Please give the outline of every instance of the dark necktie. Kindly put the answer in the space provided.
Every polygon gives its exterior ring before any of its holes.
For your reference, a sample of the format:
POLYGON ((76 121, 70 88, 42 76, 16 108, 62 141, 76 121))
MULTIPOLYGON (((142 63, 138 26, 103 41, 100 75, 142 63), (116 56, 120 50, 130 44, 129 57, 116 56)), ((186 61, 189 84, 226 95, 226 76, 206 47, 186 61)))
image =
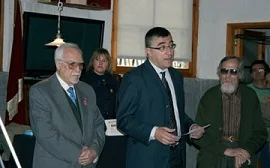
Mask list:
POLYGON ((76 99, 73 87, 70 87, 66 90, 70 93, 69 96, 74 104, 77 106, 76 99))
POLYGON ((162 75, 162 82, 164 85, 167 92, 168 98, 169 98, 170 108, 169 122, 169 126, 171 129, 175 129, 175 132, 171 133, 175 135, 179 134, 177 132, 177 127, 174 111, 173 102, 170 88, 169 87, 168 83, 165 77, 165 72, 160 72, 162 75))

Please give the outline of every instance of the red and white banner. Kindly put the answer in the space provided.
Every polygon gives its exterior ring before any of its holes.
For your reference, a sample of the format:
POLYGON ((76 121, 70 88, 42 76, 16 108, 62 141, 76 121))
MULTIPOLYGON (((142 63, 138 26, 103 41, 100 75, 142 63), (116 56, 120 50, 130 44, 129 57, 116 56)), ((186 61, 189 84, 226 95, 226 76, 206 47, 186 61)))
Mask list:
POLYGON ((11 122, 15 122, 19 124, 25 124, 26 120, 25 113, 25 106, 23 96, 23 81, 24 65, 22 36, 22 20, 21 5, 20 0, 15 0, 15 5, 14 12, 15 10, 14 21, 13 42, 12 47, 10 65, 9 75, 7 89, 7 112, 5 124, 7 125, 11 122))

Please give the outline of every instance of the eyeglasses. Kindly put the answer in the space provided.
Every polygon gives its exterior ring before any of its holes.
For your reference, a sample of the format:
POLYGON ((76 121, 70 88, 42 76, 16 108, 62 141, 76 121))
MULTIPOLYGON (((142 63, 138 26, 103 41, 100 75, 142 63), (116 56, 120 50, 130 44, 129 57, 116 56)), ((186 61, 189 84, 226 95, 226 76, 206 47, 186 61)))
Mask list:
POLYGON ((236 69, 228 69, 222 68, 221 70, 220 68, 220 73, 223 75, 229 74, 232 75, 237 75, 238 74, 238 70, 236 69))
POLYGON ((166 45, 159 47, 149 47, 147 48, 158 50, 161 52, 163 52, 167 50, 168 48, 170 50, 175 49, 176 45, 177 44, 170 44, 172 45, 164 46, 166 45))
POLYGON ((75 62, 67 62, 63 60, 58 59, 58 60, 63 62, 67 64, 68 64, 68 68, 71 69, 76 69, 74 68, 79 67, 80 70, 84 69, 85 65, 85 63, 83 62, 79 63, 75 62))
POLYGON ((265 69, 264 68, 260 68, 258 69, 252 69, 252 72, 260 72, 258 73, 262 72, 265 72, 265 69))

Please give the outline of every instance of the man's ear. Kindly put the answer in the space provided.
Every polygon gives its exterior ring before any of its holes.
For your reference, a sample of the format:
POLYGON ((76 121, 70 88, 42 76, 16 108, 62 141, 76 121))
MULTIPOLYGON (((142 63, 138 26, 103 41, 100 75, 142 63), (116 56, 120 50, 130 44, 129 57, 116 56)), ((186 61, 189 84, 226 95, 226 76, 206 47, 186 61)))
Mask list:
POLYGON ((219 78, 220 80, 220 72, 216 72, 216 74, 219 78))
POLYGON ((60 67, 60 61, 56 60, 55 61, 56 69, 59 69, 60 67))
POLYGON ((145 52, 146 56, 149 56, 150 49, 149 48, 145 48, 145 52))

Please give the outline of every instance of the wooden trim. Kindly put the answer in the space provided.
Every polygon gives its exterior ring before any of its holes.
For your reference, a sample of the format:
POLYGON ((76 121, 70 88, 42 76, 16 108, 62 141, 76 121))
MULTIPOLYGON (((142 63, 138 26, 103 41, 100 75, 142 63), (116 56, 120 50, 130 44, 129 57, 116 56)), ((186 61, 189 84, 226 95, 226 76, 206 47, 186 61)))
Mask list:
MULTIPOLYGON (((233 54, 241 59, 243 59, 243 47, 244 43, 243 39, 238 38, 240 39, 236 39, 232 40, 234 41, 234 47, 232 48, 235 48, 235 52, 234 53, 236 54, 233 54)), ((244 33, 244 29, 236 29, 235 32, 235 34, 242 34, 244 33)))
POLYGON ((265 45, 262 44, 258 44, 258 59, 261 60, 265 60, 265 45))
MULTIPOLYGON (((99 3, 94 1, 92 2, 87 1, 86 4, 82 3, 83 2, 77 3, 72 3, 72 2, 70 3, 62 0, 63 6, 67 7, 83 9, 94 10, 110 10, 111 6, 111 1, 109 1, 105 4, 106 3, 102 4, 102 2, 99 3)), ((51 5, 58 6, 58 0, 37 0, 38 3, 41 3, 51 5)))
MULTIPOLYGON (((189 64, 189 69, 180 69, 179 71, 186 77, 196 77, 197 54, 198 36, 199 15, 199 0, 193 0, 193 6, 192 35, 192 56, 191 61, 189 64)), ((119 0, 114 0, 113 9, 113 16, 112 35, 111 48, 112 64, 112 68, 113 72, 121 74, 127 72, 133 68, 131 67, 117 67, 117 46, 118 26, 118 18, 119 4, 119 0)))
POLYGON ((270 22, 246 22, 242 23, 228 23, 227 26, 227 31, 226 48, 226 55, 234 55, 234 37, 236 29, 263 29, 270 28, 270 22))
MULTIPOLYGON (((115 73, 117 66, 117 49, 118 33, 118 18, 119 4, 119 0, 114 0, 113 3, 113 15, 112 32, 111 49, 112 65, 112 69, 115 73)), ((117 73, 119 73, 118 71, 117 73)))
POLYGON ((4 27, 4 1, 6 0, 1 0, 0 5, 0 71, 3 71, 3 34, 4 36, 3 32, 4 30, 3 31, 4 27))
POLYGON ((188 71, 189 73, 185 75, 185 70, 181 70, 184 76, 189 77, 196 77, 197 67, 197 52, 198 40, 198 36, 199 18, 199 0, 193 0, 193 15, 192 32, 192 58, 190 63, 189 64, 189 69, 188 71))
POLYGON ((119 65, 116 69, 116 73, 121 74, 123 74, 133 69, 134 68, 136 67, 119 67, 119 65))
POLYGON ((231 25, 227 24, 227 37, 225 38, 227 38, 226 42, 227 40, 226 47, 226 56, 230 55, 234 55, 234 31, 235 31, 233 27, 231 25))
POLYGON ((270 28, 270 22, 245 22, 241 23, 229 23, 226 25, 235 29, 240 28, 247 29, 256 28, 260 29, 259 28, 263 29, 266 28, 270 28))

